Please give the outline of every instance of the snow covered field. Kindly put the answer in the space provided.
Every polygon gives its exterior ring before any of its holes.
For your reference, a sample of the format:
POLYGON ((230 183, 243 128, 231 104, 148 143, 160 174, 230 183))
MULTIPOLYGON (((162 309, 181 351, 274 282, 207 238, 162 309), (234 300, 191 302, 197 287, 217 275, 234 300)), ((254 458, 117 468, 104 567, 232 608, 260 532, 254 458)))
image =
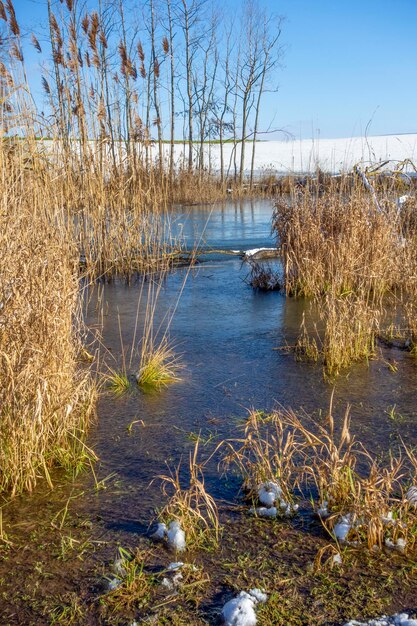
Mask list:
MULTIPOLYGON (((407 158, 417 162, 417 134, 404 134, 402 135, 390 135, 333 139, 266 141, 256 142, 255 170, 259 173, 266 170, 271 170, 278 173, 306 173, 315 171, 318 166, 325 171, 336 173, 349 170, 356 164, 360 162, 374 162, 388 159, 392 160, 401 161, 407 158)), ((220 157, 220 146, 216 144, 205 148, 206 154, 205 158, 207 166, 210 158, 212 169, 219 169, 220 157)), ((224 144, 226 170, 233 157, 233 144, 224 144)), ((252 144, 247 142, 246 149, 245 167, 248 172, 250 166, 252 151, 252 144)), ((177 162, 183 158, 184 146, 176 143, 175 152, 177 162)), ((237 160, 238 166, 240 161, 240 147, 237 147, 237 160)), ((168 158, 169 146, 165 143, 164 150, 168 158)))
MULTIPOLYGON (((408 158, 417 165, 417 133, 411 134, 329 139, 316 139, 269 141, 257 141, 256 145, 254 170, 258 176, 264 173, 283 174, 301 174, 314 173, 319 166, 323 171, 331 173, 350 171, 355 164, 364 163, 374 163, 386 160, 401 161, 408 158)), ((205 144, 204 166, 212 171, 220 171, 220 144, 205 144)), ((230 169, 230 174, 234 173, 234 160, 236 160, 238 170, 240 163, 240 144, 236 149, 235 156, 232 143, 225 143, 224 148, 225 173, 230 169)), ((174 158, 177 164, 187 165, 188 153, 188 146, 178 142, 175 146, 174 158)), ((249 175, 252 155, 252 143, 246 143, 245 161, 245 173, 249 175)), ((158 165, 158 146, 154 142, 149 149, 149 158, 158 165)), ((120 158, 124 159, 126 149, 124 143, 116 143, 116 150, 120 158)), ((170 147, 169 143, 163 143, 164 162, 169 163, 170 147)), ((48 139, 40 144, 45 152, 52 151, 54 143, 48 139)), ((198 157, 199 147, 196 143, 194 151, 196 164, 198 157)), ((72 142, 76 152, 81 148, 79 142, 72 142)), ((141 145, 138 151, 145 159, 145 150, 141 145)), ((93 151, 98 144, 91 141, 93 151)))

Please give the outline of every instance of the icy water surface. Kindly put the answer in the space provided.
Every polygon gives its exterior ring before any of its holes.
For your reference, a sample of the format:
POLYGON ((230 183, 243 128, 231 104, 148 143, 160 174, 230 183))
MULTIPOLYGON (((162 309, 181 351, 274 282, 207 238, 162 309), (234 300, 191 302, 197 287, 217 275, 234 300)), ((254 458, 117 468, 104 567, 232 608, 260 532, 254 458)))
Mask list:
MULTIPOLYGON (((328 407, 333 386, 324 381, 320 367, 295 360, 293 355, 280 348, 294 343, 300 325, 304 304, 279 293, 255 293, 244 281, 247 271, 238 257, 217 255, 206 257, 189 273, 179 302, 178 296, 187 274, 187 269, 176 270, 165 283, 160 294, 157 327, 178 300, 178 306, 169 332, 185 365, 182 381, 156 393, 146 394, 137 392, 116 398, 109 395, 100 401, 98 425, 92 437, 92 444, 101 459, 101 474, 116 473, 124 485, 140 495, 141 507, 130 498, 108 501, 100 513, 116 524, 122 523, 123 516, 145 526, 149 520, 152 507, 160 501, 156 488, 145 489, 154 476, 177 464, 193 445, 193 434, 201 432, 204 438, 212 437, 214 441, 236 435, 248 408, 270 409, 278 404, 316 414, 328 407), (127 434, 130 422, 142 419, 127 434)), ((341 415, 349 402, 352 406, 352 426, 366 444, 377 453, 384 452, 398 436, 412 437, 416 422, 415 394, 416 384, 416 366, 410 355, 398 350, 384 351, 384 358, 355 366, 335 383, 336 414, 341 415), (387 364, 396 360, 398 371, 394 373, 387 364), (394 405, 397 419, 390 417, 389 412, 394 405)), ((238 204, 230 203, 223 206, 186 208, 175 220, 177 228, 182 230, 190 247, 196 240, 216 249, 245 249, 275 245, 269 229, 273 207, 271 201, 246 202, 238 204)), ((115 283, 104 287, 105 308, 103 342, 117 360, 120 353, 119 318, 125 347, 132 344, 136 314, 141 289, 139 283, 130 287, 115 283)), ((220 481, 214 463, 213 472, 206 478, 212 494, 230 499, 236 496, 236 486, 220 481)), ((139 311, 144 309, 144 293, 139 311)), ((139 326, 144 318, 141 312, 139 326)))

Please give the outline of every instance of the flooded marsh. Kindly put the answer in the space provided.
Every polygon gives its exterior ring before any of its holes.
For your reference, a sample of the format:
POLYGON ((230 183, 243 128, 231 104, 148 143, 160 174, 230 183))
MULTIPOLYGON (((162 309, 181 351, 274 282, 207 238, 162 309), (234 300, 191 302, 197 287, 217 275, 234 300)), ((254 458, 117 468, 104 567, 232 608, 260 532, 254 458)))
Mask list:
MULTIPOLYGON (((359 363, 330 383, 319 365, 296 360, 291 349, 298 336, 306 303, 279 293, 254 291, 245 282, 248 268, 237 255, 201 254, 195 266, 175 269, 162 280, 153 325, 162 334, 175 307, 168 333, 183 366, 180 380, 159 390, 145 390, 134 384, 125 393, 115 394, 104 385, 98 403, 98 417, 87 442, 99 458, 92 471, 81 473, 72 480, 59 473, 53 476, 55 487, 52 491, 43 486, 32 496, 19 497, 3 507, 0 575, 2 582, 1 612, 4 624, 146 624, 218 624, 223 604, 243 589, 262 588, 271 599, 257 608, 258 624, 342 624, 349 619, 413 609, 416 581, 413 561, 396 552, 374 553, 351 546, 340 547, 343 566, 332 566, 336 545, 312 511, 308 498, 300 500, 300 512, 291 518, 263 519, 250 515, 236 472, 222 473, 220 453, 210 458, 220 441, 240 436, 249 408, 265 412, 284 406, 319 418, 326 414, 333 393, 336 424, 340 426, 347 404, 351 405, 351 432, 378 458, 387 459, 388 449, 403 440, 411 446, 415 443, 415 411, 416 363, 410 352, 379 344, 375 358, 366 363, 359 363), (148 539, 159 509, 167 503, 155 478, 180 466, 179 479, 186 484, 189 458, 199 437, 201 460, 209 459, 204 468, 205 489, 217 502, 221 530, 218 548, 189 549, 179 558, 198 567, 180 590, 164 591, 160 584, 169 563, 178 559, 168 546, 148 539), (127 550, 134 567, 133 582, 108 592, 119 547, 127 550)), ((272 204, 271 200, 176 209, 174 223, 191 249, 196 241, 207 250, 243 250, 275 246, 271 230, 272 204)), ((93 288, 88 298, 87 326, 100 330, 103 360, 115 367, 141 334, 146 314, 147 286, 140 279, 128 285, 118 280, 93 288)), ((140 362, 135 352, 126 375, 134 378, 140 362)))

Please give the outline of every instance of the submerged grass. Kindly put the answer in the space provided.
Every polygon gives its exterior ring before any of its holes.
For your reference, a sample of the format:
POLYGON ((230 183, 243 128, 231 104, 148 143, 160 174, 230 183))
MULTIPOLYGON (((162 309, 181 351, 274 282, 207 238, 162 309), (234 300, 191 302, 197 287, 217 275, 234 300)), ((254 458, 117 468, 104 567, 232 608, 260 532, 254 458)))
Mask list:
POLYGON ((123 371, 118 371, 110 369, 109 373, 105 377, 108 388, 116 395, 121 395, 128 391, 132 389, 132 383, 127 374, 123 371))

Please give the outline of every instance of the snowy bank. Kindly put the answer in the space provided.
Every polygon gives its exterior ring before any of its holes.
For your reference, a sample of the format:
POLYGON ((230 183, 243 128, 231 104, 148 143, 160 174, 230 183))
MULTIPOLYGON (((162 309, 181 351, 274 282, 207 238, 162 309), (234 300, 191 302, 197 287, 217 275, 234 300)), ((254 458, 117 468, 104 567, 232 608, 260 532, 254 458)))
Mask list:
MULTIPOLYGON (((388 160, 401 161, 407 158, 413 161, 417 161, 417 134, 401 134, 351 138, 266 141, 256 142, 255 159, 255 172, 260 173, 266 170, 279 174, 290 173, 314 173, 318 167, 325 171, 335 173, 351 171, 354 165, 360 162, 375 162, 388 160)), ((220 148, 219 144, 205 145, 206 163, 210 159, 213 170, 220 170, 220 148)), ((178 164, 184 161, 184 148, 183 144, 175 144, 175 159, 178 164)), ((227 142, 224 146, 226 172, 232 155, 233 145, 227 142)), ((249 170, 252 151, 252 144, 248 143, 246 147, 246 174, 249 170)), ((165 143, 164 148, 164 157, 168 158, 170 147, 165 143)), ((240 146, 237 146, 237 163, 240 159, 240 146)), ((157 156, 157 148, 154 148, 155 159, 157 156)), ((195 146, 196 155, 199 147, 195 146)), ((185 154, 188 155, 188 145, 185 154)))

